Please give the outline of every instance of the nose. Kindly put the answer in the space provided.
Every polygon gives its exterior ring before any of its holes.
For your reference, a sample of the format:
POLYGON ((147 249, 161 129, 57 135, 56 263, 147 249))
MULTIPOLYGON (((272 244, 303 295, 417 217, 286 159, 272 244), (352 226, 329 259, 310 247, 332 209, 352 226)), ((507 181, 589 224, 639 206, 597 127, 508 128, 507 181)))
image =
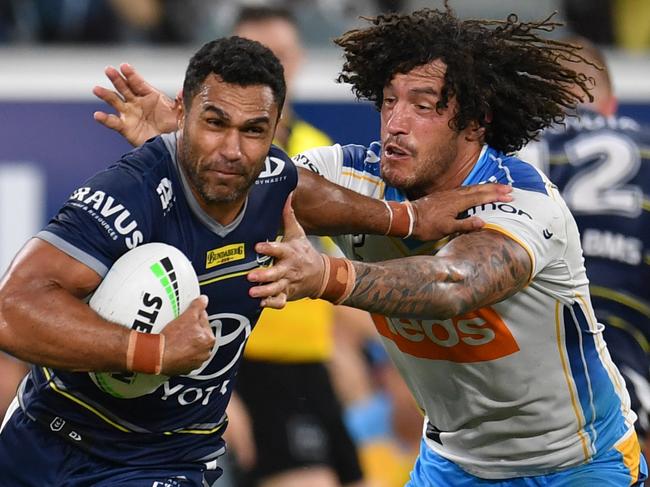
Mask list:
POLYGON ((232 129, 226 131, 220 145, 219 150, 222 156, 229 161, 236 161, 240 159, 242 155, 241 148, 241 135, 237 129, 232 129))
POLYGON ((407 134, 409 129, 408 130, 409 113, 408 115, 406 104, 402 103, 397 103, 389 109, 387 109, 385 114, 383 114, 382 118, 384 122, 385 128, 388 134, 393 135, 407 134))

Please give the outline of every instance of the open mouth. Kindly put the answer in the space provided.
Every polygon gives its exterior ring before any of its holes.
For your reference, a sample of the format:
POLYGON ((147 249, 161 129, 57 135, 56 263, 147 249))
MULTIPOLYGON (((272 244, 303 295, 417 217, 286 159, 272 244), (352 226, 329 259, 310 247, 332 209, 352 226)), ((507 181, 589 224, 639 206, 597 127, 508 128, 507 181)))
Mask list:
POLYGON ((394 144, 388 144, 384 149, 385 154, 390 157, 397 157, 408 156, 411 154, 410 153, 399 146, 394 144))

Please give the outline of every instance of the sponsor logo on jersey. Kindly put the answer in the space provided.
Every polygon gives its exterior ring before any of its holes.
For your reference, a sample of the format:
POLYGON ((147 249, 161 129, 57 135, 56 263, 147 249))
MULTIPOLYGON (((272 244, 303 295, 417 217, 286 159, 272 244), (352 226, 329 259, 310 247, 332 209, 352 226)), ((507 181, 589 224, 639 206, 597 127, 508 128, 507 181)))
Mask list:
POLYGON ((143 233, 138 229, 138 222, 131 216, 131 212, 127 209, 113 197, 100 190, 93 191, 91 187, 81 187, 74 191, 68 203, 86 212, 102 226, 112 240, 117 240, 123 236, 127 248, 132 249, 144 241, 143 233))
POLYGON ((163 178, 157 187, 156 191, 160 199, 163 212, 163 215, 166 215, 171 209, 175 201, 175 196, 173 192, 172 185, 171 181, 167 178, 163 178))
POLYGON ((542 233, 543 233, 544 238, 548 240, 549 239, 550 239, 554 234, 547 229, 544 229, 542 233))
POLYGON ((176 274, 171 260, 167 257, 166 257, 151 265, 150 269, 154 275, 158 278, 166 293, 173 310, 174 317, 178 317, 180 313, 180 301, 178 285, 176 274))
POLYGON ((300 166, 309 170, 317 174, 321 175, 320 171, 316 164, 309 159, 305 154, 299 154, 293 158, 296 165, 300 166))
POLYGON ((245 259, 245 243, 239 243, 237 244, 233 244, 210 250, 206 253, 206 269, 208 269, 227 263, 234 261, 245 259))
POLYGON ((274 183, 286 180, 287 176, 282 174, 285 167, 286 163, 283 159, 276 157, 267 157, 264 162, 264 167, 262 171, 255 182, 257 184, 267 184, 274 183))
POLYGON ((404 353, 415 357, 433 360, 444 360, 460 363, 469 363, 493 360, 504 357, 519 351, 519 347, 509 329, 499 315, 491 308, 487 307, 447 320, 426 320, 387 318, 377 315, 372 316, 379 333, 394 343, 404 353))
POLYGON ((500 211, 504 213, 511 214, 519 216, 524 216, 531 220, 533 220, 532 216, 528 213, 516 207, 511 204, 505 203, 485 203, 487 204, 478 205, 468 209, 466 215, 471 216, 481 212, 492 210, 492 211, 496 210, 500 211))

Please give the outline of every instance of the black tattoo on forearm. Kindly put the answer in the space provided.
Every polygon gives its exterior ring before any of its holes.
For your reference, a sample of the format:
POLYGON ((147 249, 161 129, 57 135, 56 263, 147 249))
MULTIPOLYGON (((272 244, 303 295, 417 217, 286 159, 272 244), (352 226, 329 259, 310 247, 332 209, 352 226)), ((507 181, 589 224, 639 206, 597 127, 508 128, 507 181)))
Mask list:
POLYGON ((418 256, 372 264, 355 262, 354 265, 357 273, 355 290, 344 304, 388 316, 413 318, 446 319, 502 300, 523 288, 530 278, 532 263, 527 251, 512 239, 495 231, 485 230, 458 237, 445 246, 436 256, 418 256))

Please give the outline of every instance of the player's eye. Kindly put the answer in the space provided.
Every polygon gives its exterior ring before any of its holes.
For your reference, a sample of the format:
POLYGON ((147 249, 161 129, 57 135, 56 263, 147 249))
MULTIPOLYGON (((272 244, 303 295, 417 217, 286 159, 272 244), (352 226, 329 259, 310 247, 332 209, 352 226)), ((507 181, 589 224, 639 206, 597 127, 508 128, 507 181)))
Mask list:
POLYGON ((260 135, 265 133, 265 132, 264 128, 256 126, 253 126, 249 127, 245 127, 244 132, 254 135, 260 135))
POLYGON ((222 119, 212 118, 208 118, 206 121, 208 124, 213 126, 220 127, 224 126, 224 122, 222 119))

